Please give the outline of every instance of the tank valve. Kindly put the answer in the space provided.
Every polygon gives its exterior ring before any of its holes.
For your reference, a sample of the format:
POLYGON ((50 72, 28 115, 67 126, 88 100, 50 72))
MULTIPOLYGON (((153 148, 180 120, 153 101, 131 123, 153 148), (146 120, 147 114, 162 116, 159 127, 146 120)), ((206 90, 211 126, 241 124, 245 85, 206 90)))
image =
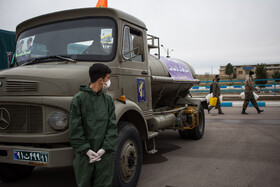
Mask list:
POLYGON ((176 124, 175 125, 180 127, 184 127, 186 125, 184 125, 187 120, 187 117, 184 113, 184 111, 180 111, 177 116, 176 120, 176 124))

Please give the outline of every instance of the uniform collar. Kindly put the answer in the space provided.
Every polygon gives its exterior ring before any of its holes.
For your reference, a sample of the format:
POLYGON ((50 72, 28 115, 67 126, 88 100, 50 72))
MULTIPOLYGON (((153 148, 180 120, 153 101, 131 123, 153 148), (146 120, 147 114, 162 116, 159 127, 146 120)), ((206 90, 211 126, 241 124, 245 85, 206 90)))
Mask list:
POLYGON ((102 90, 101 90, 98 92, 93 91, 90 87, 90 84, 87 85, 81 85, 80 87, 80 91, 83 91, 88 92, 94 95, 95 96, 99 96, 105 92, 102 90))

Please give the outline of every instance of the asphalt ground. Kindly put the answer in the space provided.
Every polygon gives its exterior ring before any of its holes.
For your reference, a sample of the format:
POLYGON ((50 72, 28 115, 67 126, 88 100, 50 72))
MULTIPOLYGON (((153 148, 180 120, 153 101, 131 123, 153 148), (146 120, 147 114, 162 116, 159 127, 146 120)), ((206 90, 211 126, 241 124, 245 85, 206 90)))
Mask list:
POLYGON ((256 110, 251 107, 247 109, 248 115, 240 115, 242 107, 223 107, 224 115, 219 115, 217 110, 212 110, 210 114, 206 113, 206 127, 204 137, 199 140, 182 140, 176 131, 164 131, 157 137, 158 154, 151 156, 145 155, 140 179, 138 185, 140 187, 152 187, 157 186, 162 187, 209 186, 213 186, 217 187, 221 186, 265 186, 280 187, 280 107, 264 107, 265 111, 261 114, 257 114, 256 110))
MULTIPOLYGON (((264 112, 259 115, 253 107, 248 107, 247 111, 249 115, 240 115, 242 107, 222 107, 224 115, 219 115, 217 110, 212 109, 209 115, 205 109, 206 124, 205 133, 202 139, 198 140, 184 140, 180 138, 177 131, 169 130, 160 132, 156 140, 158 152, 154 155, 150 155, 144 154, 142 170, 138 184, 138 187, 183 187, 188 186, 195 187, 206 186, 215 187, 230 186, 234 187, 243 186, 280 187, 280 107, 264 107, 264 112)), ((76 186, 72 167, 58 168, 39 168, 35 169, 31 176, 25 179, 11 183, 6 183, 0 182, 0 187, 69 187, 76 186)))

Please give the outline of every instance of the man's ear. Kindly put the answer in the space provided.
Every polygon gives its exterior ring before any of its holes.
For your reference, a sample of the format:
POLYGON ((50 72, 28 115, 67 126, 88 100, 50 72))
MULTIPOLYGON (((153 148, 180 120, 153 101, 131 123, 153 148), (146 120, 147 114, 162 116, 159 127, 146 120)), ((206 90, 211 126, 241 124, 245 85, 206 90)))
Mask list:
POLYGON ((99 78, 98 81, 99 83, 103 83, 103 79, 101 78, 99 78))

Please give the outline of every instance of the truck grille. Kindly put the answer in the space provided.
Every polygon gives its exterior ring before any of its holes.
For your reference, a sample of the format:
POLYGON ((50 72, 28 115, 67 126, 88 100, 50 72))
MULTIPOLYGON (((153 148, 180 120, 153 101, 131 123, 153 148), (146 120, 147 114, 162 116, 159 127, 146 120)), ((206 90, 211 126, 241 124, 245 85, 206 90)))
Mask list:
POLYGON ((42 112, 42 108, 37 106, 14 105, 13 105, 0 105, 0 133, 38 133, 42 132, 43 127, 42 112))
POLYGON ((25 92, 38 91, 38 82, 34 81, 20 80, 7 80, 6 83, 6 91, 9 92, 25 92))

